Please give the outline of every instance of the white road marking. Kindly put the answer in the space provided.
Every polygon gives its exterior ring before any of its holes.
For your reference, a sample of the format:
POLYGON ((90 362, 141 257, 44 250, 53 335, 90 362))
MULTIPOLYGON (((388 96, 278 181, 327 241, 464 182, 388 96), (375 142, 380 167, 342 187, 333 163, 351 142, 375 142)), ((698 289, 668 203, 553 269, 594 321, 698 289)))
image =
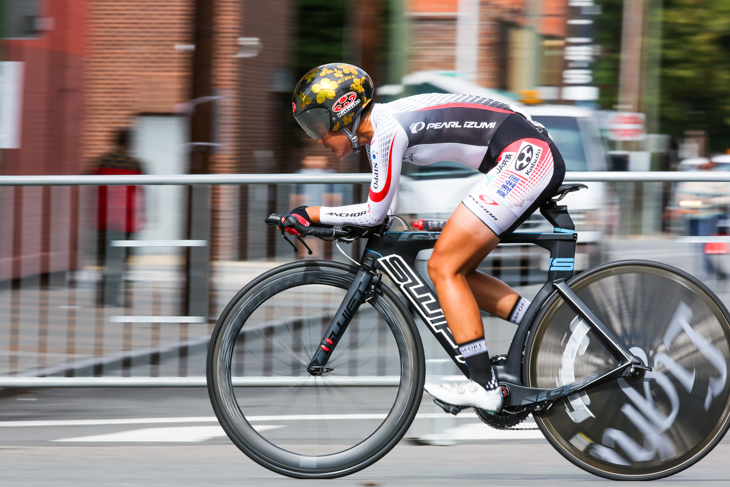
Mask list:
MULTIPOLYGON (((108 434, 51 440, 55 442, 167 442, 186 443, 206 441, 218 437, 225 437, 226 435, 221 426, 187 426, 185 427, 147 428, 121 432, 108 434)), ((272 425, 261 425, 256 427, 257 431, 262 431, 280 428, 284 426, 272 425)))
MULTIPOLYGON (((457 441, 476 440, 510 440, 533 439, 540 439, 545 438, 539 430, 497 430, 481 423, 474 423, 459 426, 445 430, 442 435, 446 438, 457 441)), ((526 423, 521 427, 529 427, 534 426, 534 423, 526 423)))
MULTIPOLYGON (((209 426, 180 426, 145 428, 108 434, 58 439, 52 441, 61 442, 200 442, 219 437, 224 437, 225 433, 219 425, 209 426)), ((136 418, 70 420, 16 421, 0 422, 0 428, 37 427, 98 426, 183 424, 190 423, 217 423, 217 418, 213 416, 200 417, 136 418)), ((438 439, 458 441, 477 440, 506 440, 539 439, 544 438, 539 430, 495 430, 480 422, 475 422, 474 417, 468 414, 463 414, 452 418, 458 420, 468 420, 469 422, 439 432, 438 439)), ((321 415, 268 415, 252 416, 247 418, 260 431, 286 427, 287 423, 294 421, 375 420, 384 418, 385 414, 323 414, 321 415)), ((418 413, 417 420, 428 420, 451 417, 444 413, 418 413)), ((528 419, 520 427, 534 427, 534 422, 528 419)))
POLYGON ((26 427, 69 426, 87 426, 110 425, 139 424, 157 424, 180 423, 217 422, 217 418, 213 417, 172 417, 170 418, 130 418, 108 419, 72 420, 49 420, 27 421, 10 421, 0 422, 0 428, 26 427))
MULTIPOLYGON (((202 422, 217 422, 217 417, 175 417, 171 418, 133 418, 111 419, 73 420, 14 421, 0 422, 0 428, 21 427, 60 426, 85 426, 108 425, 137 424, 195 423, 202 422)), ((319 415, 282 415, 246 416, 248 422, 269 421, 323 421, 344 420, 348 421, 359 420, 384 419, 386 414, 323 414, 319 415)))

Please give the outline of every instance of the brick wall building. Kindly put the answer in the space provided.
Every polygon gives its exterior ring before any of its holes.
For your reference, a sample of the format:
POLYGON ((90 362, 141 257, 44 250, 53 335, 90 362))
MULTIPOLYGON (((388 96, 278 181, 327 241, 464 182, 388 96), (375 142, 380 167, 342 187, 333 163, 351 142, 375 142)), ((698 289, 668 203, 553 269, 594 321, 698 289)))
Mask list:
MULTIPOLYGON (((7 39, 2 41, 3 61, 18 62, 23 65, 22 88, 19 121, 20 129, 19 148, 5 148, 2 153, 1 174, 13 175, 77 174, 81 158, 81 144, 84 92, 86 85, 86 19, 84 15, 88 0, 45 0, 37 13, 39 18, 37 24, 43 27, 23 38, 7 39)), ((67 188, 10 188, 0 188, 0 241, 0 282, 9 279, 67 269, 74 266, 77 259, 74 228, 75 222, 69 210, 79 201, 67 188)))
MULTIPOLYGON (((112 147, 110 136, 117 127, 134 125, 135 117, 154 115, 186 116, 190 114, 188 102, 192 99, 193 39, 195 4, 194 0, 93 0, 88 12, 89 35, 88 39, 89 53, 84 125, 83 158, 85 165, 112 147)), ((218 145, 210 157, 210 173, 235 173, 240 171, 242 108, 240 92, 240 61, 236 56, 242 29, 242 3, 235 0, 216 0, 214 4, 214 43, 211 75, 214 95, 222 97, 214 103, 214 140, 218 145)), ((232 206, 232 188, 214 188, 212 194, 213 230, 212 241, 213 257, 231 257, 231 248, 235 246, 231 212, 226 210, 232 206)), ((187 161, 182 161, 182 172, 187 172, 187 161)), ((174 207, 166 211, 179 212, 174 207)))
POLYGON ((86 83, 86 35, 87 27, 85 13, 89 0, 47 0, 39 13, 43 19, 53 19, 45 22, 45 26, 28 39, 6 39, 3 43, 3 61, 24 62, 22 105, 20 120, 20 149, 4 149, 2 168, 4 175, 76 174, 81 155, 80 150, 80 139, 82 131, 83 100, 86 83))
MULTIPOLYGON (((92 160, 112 148, 114 129, 133 125, 140 115, 184 116, 178 110, 191 96, 192 50, 194 0, 45 0, 38 3, 37 24, 44 27, 29 39, 6 39, 2 41, 3 60, 24 62, 20 148, 3 150, 0 171, 4 174, 81 174, 89 170, 92 160)), ((31 189, 0 191, 0 222, 16 226, 0 240, 0 279, 73 268, 78 264, 74 253, 80 241, 73 241, 78 222, 72 207, 79 204, 78 191, 70 198, 61 190, 31 189)), ((241 133, 240 62, 236 56, 242 25, 242 4, 235 0, 215 0, 213 90, 224 97, 216 108, 216 141, 222 144, 211 159, 212 173, 238 172, 241 148, 241 133)), ((218 191, 214 195, 214 208, 218 216, 224 203, 218 191)), ((220 231, 215 233, 214 241, 219 240, 220 231)))
MULTIPOLYGON (((191 100, 192 40, 194 5, 193 0, 93 0, 88 10, 88 67, 84 124, 83 159, 87 162, 110 148, 109 134, 117 127, 131 125, 134 116, 141 114, 175 114, 182 103, 191 100)), ((224 97, 217 108, 219 132, 216 137, 226 145, 212 157, 212 172, 235 172, 238 143, 233 134, 239 130, 241 106, 237 88, 238 67, 235 56, 237 52, 237 39, 240 35, 241 13, 240 3, 233 0, 217 0, 214 26, 215 32, 215 52, 213 62, 213 89, 224 97)))
MULTIPOLYGON (((503 90, 514 91, 539 84, 544 76, 544 69, 554 69, 553 65, 546 65, 539 39, 563 38, 565 34, 565 18, 568 0, 548 0, 531 5, 538 10, 528 12, 529 2, 522 0, 478 0, 478 45, 476 83, 482 86, 503 90), (531 29, 536 29, 539 41, 534 44, 522 34, 531 29), (525 56, 535 56, 536 72, 522 66, 531 61, 525 56)), ((410 44, 408 50, 408 72, 439 70, 444 71, 457 71, 457 30, 460 2, 456 0, 410 0, 406 6, 409 20, 410 44)))
POLYGON ((84 103, 83 158, 85 163, 112 148, 111 134, 117 127, 132 126, 134 116, 140 113, 172 113, 176 104, 186 101, 189 87, 190 52, 174 47, 191 43, 192 3, 187 0, 98 0, 90 2, 87 12, 88 32, 87 84, 84 103))

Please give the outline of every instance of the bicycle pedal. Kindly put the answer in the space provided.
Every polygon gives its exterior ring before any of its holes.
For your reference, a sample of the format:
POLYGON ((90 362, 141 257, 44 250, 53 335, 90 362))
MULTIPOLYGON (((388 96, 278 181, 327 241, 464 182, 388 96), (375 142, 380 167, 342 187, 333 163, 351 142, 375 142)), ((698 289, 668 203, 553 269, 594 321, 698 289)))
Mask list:
POLYGON ((461 407, 445 403, 435 398, 433 398, 433 402, 444 410, 444 412, 454 415, 456 415, 461 412, 463 408, 461 407))

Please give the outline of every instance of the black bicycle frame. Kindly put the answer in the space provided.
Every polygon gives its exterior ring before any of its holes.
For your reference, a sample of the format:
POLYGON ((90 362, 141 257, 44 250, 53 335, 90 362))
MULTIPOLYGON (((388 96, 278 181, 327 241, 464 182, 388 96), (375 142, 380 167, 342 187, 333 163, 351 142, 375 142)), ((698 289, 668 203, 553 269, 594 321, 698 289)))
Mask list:
MULTIPOLYGON (((554 227, 553 233, 514 233, 504 238, 501 243, 519 243, 536 245, 550 251, 547 281, 537 293, 516 331, 505 362, 495 367, 500 383, 509 383, 510 395, 504 405, 513 406, 526 405, 556 400, 588 387, 626 375, 628 368, 632 374, 638 369, 645 369, 618 338, 603 324, 564 282, 573 276, 577 235, 567 209, 551 200, 539 208, 542 214, 554 227), (620 361, 619 366, 555 389, 539 389, 522 386, 522 351, 526 345, 530 330, 541 306, 553 290, 557 290, 566 301, 599 336, 620 361)), ((375 269, 386 273, 403 294, 460 370, 468 377, 469 372, 454 340, 434 291, 414 268, 415 260, 419 252, 433 248, 441 233, 419 231, 389 232, 369 237, 361 262, 361 267, 341 306, 324 335, 320 348, 312 359, 308 369, 311 374, 318 375, 326 371, 326 362, 360 304, 368 298, 368 292, 377 288, 375 269)))

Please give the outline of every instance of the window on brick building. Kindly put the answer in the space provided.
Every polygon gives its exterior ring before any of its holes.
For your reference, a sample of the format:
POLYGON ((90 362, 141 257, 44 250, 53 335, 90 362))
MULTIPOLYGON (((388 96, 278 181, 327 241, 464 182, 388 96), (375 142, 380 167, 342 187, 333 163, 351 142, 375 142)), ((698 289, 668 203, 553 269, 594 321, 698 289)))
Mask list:
POLYGON ((34 38, 39 36, 42 32, 48 28, 48 23, 51 19, 46 19, 41 16, 41 10, 42 4, 41 0, 0 0, 0 22, 2 30, 1 34, 2 38, 34 38))

